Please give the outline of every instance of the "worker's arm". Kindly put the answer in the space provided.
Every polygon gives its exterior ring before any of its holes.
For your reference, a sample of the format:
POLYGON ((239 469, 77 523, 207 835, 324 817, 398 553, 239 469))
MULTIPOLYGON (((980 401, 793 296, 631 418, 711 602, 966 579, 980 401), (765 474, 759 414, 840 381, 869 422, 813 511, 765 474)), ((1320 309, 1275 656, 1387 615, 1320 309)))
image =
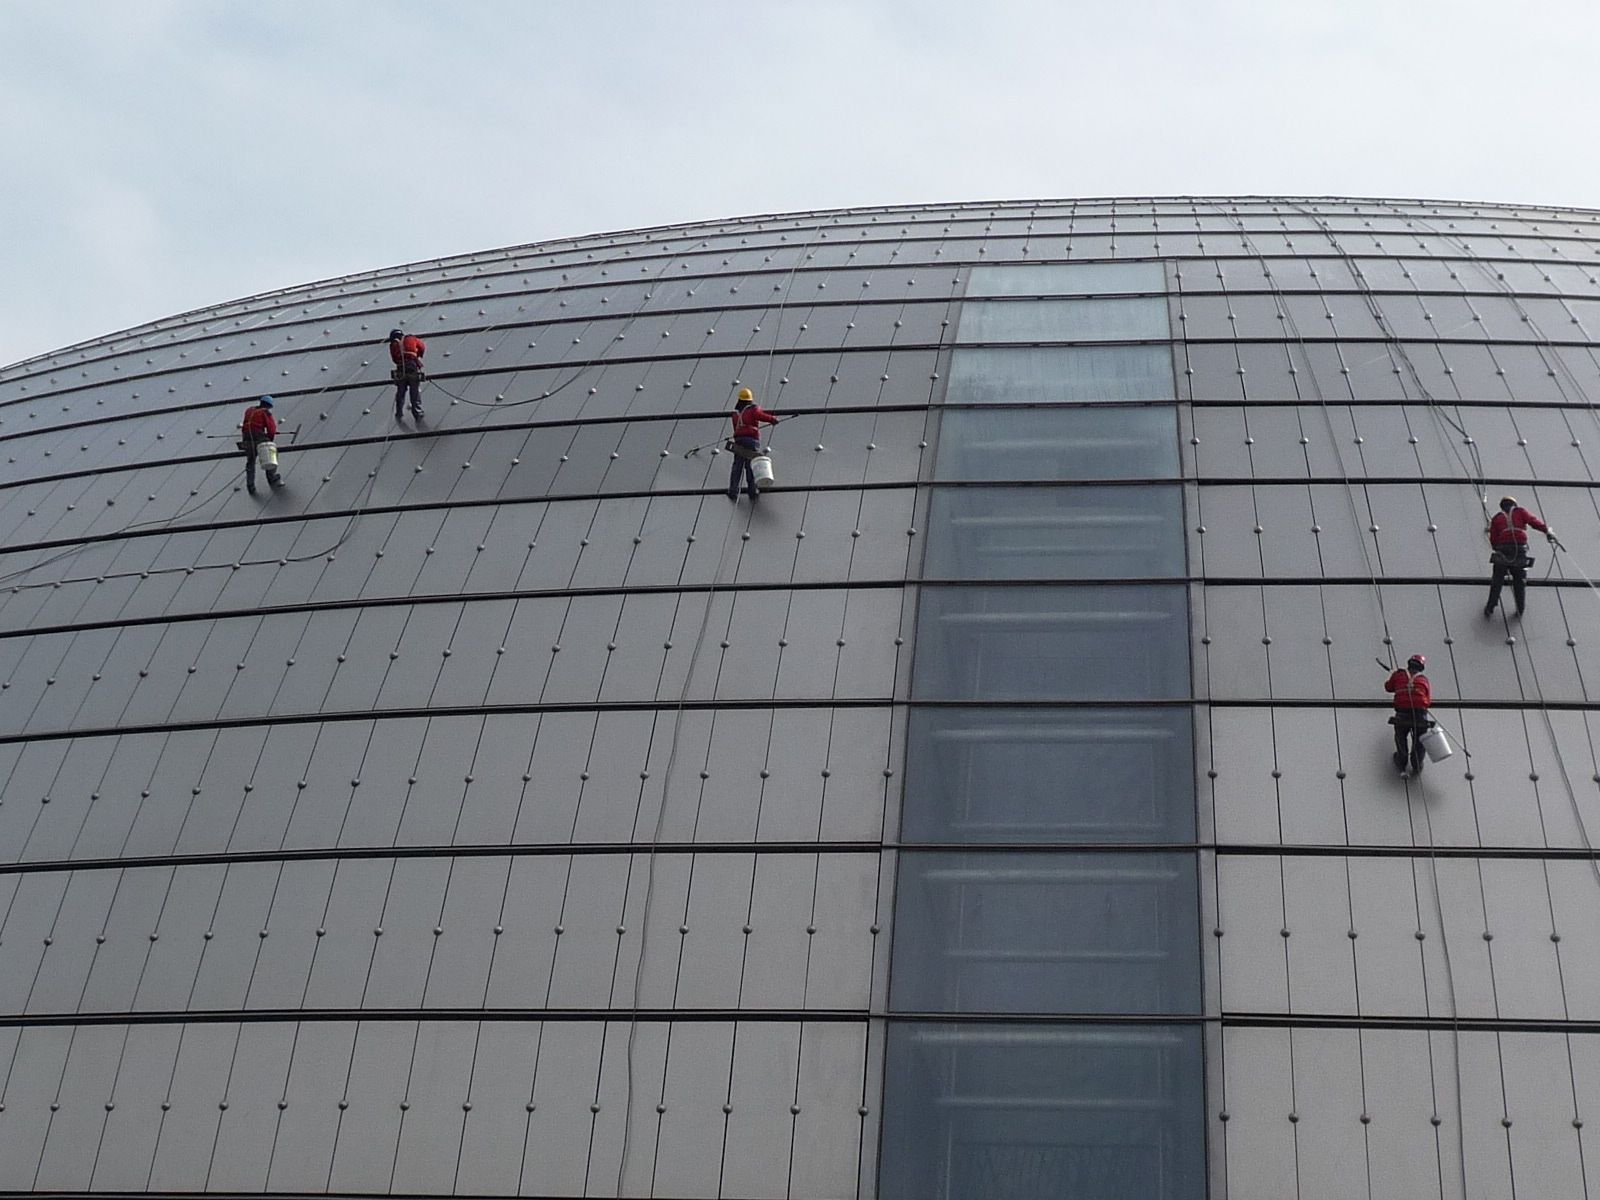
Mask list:
POLYGON ((1400 687, 1404 685, 1408 674, 1403 670, 1396 670, 1389 677, 1384 686, 1386 691, 1393 693, 1400 687))
POLYGON ((1549 526, 1535 514, 1523 508, 1524 524, 1542 532, 1549 536, 1552 532, 1549 526))

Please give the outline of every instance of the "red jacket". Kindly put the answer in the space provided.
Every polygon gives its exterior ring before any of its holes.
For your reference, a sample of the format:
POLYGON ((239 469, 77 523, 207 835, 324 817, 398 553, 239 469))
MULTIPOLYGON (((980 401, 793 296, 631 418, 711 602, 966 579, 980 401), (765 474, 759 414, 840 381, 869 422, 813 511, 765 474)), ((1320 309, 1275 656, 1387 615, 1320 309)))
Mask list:
POLYGON ((426 345, 422 338, 408 334, 399 339, 391 340, 388 344, 392 362, 398 366, 403 366, 405 358, 414 359, 418 365, 425 355, 426 345))
POLYGON ((277 429, 275 418, 270 410, 259 406, 253 406, 246 410, 241 425, 245 440, 253 440, 270 441, 275 440, 277 429))
POLYGON ((734 411, 732 418, 735 438, 749 438, 759 440, 761 424, 774 425, 778 423, 779 418, 764 410, 756 404, 752 403, 734 411))
POLYGON ((1492 545, 1528 544, 1528 536, 1525 530, 1529 526, 1542 532, 1548 532, 1548 527, 1538 516, 1521 507, 1514 507, 1509 514, 1500 511, 1491 519, 1489 535, 1492 545))
POLYGON ((1425 675, 1420 673, 1413 675, 1406 669, 1397 669, 1385 683, 1385 690, 1394 694, 1394 707, 1398 710, 1428 710, 1431 706, 1431 687, 1425 675))

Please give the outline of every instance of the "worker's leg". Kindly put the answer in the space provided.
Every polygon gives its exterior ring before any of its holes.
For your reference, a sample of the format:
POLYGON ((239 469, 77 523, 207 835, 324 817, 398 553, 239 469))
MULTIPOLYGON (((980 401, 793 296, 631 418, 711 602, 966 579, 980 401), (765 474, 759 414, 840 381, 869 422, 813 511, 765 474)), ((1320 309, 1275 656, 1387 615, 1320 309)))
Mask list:
POLYGON ((420 378, 413 376, 407 380, 410 397, 410 404, 413 415, 420 418, 423 414, 423 410, 420 395, 420 378))
POLYGON ((732 453, 731 458, 731 464, 730 477, 727 492, 729 499, 736 501, 740 484, 743 461, 737 453, 732 453))
POLYGON ((1490 589, 1484 612, 1486 616, 1491 616, 1498 605, 1508 569, 1506 565, 1496 558, 1493 563, 1490 589))
POLYGON ((247 490, 253 495, 256 490, 256 470, 257 444, 252 440, 246 442, 245 459, 245 471, 247 490))
POLYGON ((397 380, 394 401, 396 419, 402 418, 404 412, 406 391, 406 384, 403 378, 397 380))
POLYGON ((1395 752, 1393 758, 1397 769, 1404 770, 1407 762, 1407 734, 1408 726, 1402 723, 1403 719, 1397 712, 1395 717, 1394 732, 1395 752))
POLYGON ((1512 585, 1517 615, 1522 615, 1525 607, 1526 565, 1525 557, 1519 555, 1518 559, 1509 568, 1512 581, 1512 585))
POLYGON ((1413 724, 1410 730, 1411 742, 1410 762, 1412 774, 1420 773, 1425 756, 1425 752, 1420 737, 1426 726, 1422 724, 1413 724))

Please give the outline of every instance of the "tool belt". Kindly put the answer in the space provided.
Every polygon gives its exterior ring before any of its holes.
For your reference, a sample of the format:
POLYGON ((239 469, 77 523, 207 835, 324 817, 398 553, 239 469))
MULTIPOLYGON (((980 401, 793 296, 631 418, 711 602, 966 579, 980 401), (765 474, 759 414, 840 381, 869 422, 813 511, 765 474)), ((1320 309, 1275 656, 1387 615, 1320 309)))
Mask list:
POLYGON ((1430 728, 1436 723, 1429 712, 1425 710, 1408 709, 1404 710, 1396 709, 1387 722, 1394 726, 1402 726, 1415 729, 1423 729, 1430 728))
POLYGON ((724 448, 738 457, 748 460, 752 460, 765 454, 766 450, 758 445, 754 448, 740 445, 736 439, 730 438, 724 442, 724 448))
POLYGON ((1520 544, 1511 550, 1492 549, 1489 562, 1492 567, 1512 568, 1519 567, 1526 568, 1532 565, 1534 559, 1527 554, 1525 546, 1520 544))
POLYGON ((404 382, 422 382, 426 377, 421 365, 413 359, 407 361, 405 365, 396 365, 391 371, 391 380, 397 383, 404 382))

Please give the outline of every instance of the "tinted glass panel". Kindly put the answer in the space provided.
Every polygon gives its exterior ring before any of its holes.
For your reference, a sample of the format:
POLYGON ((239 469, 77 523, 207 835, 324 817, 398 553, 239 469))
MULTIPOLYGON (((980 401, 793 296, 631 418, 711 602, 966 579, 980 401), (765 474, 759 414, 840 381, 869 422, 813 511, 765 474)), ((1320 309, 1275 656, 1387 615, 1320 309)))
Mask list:
POLYGON ((967 343, 1149 340, 1169 337, 1168 311, 1165 296, 1107 300, 975 301, 963 305, 958 340, 967 343))
POLYGON ((893 948, 891 1007, 895 1011, 989 1013, 1185 1013, 1199 1010, 1195 859, 1191 853, 1088 853, 1030 851, 907 851, 901 855, 893 948))
POLYGON ((1001 404, 1171 400, 1174 396, 1171 349, 1164 345, 961 348, 952 354, 946 403, 1001 404))
POLYGON ((992 708, 914 708, 909 715, 906 787, 902 813, 902 839, 913 842, 1188 841, 1194 837, 1192 720, 1188 709, 1014 709, 992 708))
POLYGON ((889 1027, 879 1196, 884 1200, 1042 1200, 1061 1196, 1078 1200, 1197 1200, 1205 1194, 1203 1086, 1200 1031, 1196 1028, 1025 1027, 893 1024, 889 1027))
POLYGON ((1145 699, 1186 697, 1189 691, 1187 608, 1182 585, 1110 585, 1066 587, 924 587, 919 612, 913 693, 919 699, 1145 699))
POLYGON ((1166 290, 1165 270, 1161 262, 1118 262, 1114 263, 1056 263, 1028 265, 979 266, 972 269, 966 293, 968 297, 1075 295, 1123 293, 1162 292, 1166 290))
POLYGON ((1141 407, 1068 407, 1045 409, 948 409, 942 412, 935 477, 942 480, 1030 481, 1035 480, 1165 478, 1179 476, 1177 435, 1174 409, 1162 406, 1141 407))
POLYGON ((1177 577, 1185 573, 1182 491, 1176 484, 1093 488, 1001 487, 936 489, 931 496, 928 549, 923 574, 929 579, 1040 579, 1177 577))

